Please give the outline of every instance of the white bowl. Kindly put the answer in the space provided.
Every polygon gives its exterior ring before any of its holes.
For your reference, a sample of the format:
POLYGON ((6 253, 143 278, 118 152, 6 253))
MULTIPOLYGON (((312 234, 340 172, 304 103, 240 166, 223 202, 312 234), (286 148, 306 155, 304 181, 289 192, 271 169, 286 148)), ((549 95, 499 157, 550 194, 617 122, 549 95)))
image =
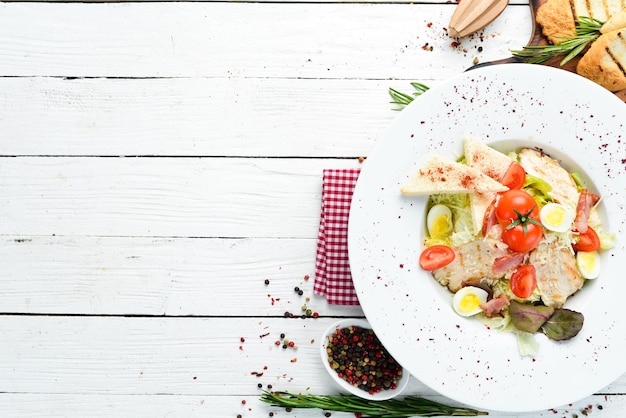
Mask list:
POLYGON ((344 319, 332 324, 324 333, 320 347, 321 358, 325 368, 334 381, 344 390, 362 398, 377 401, 390 399, 400 394, 405 388, 409 380, 410 373, 403 368, 402 376, 398 382, 395 389, 387 389, 373 394, 352 385, 338 376, 337 372, 332 368, 328 360, 327 347, 328 339, 336 330, 346 328, 350 326, 357 326, 366 329, 372 329, 367 320, 361 319, 344 319))

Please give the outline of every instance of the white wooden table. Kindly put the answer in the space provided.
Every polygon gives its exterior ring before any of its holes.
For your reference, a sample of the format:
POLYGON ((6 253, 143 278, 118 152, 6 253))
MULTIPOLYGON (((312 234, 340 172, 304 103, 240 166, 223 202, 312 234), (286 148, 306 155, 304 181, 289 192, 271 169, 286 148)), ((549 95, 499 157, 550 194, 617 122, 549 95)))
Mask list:
MULTIPOLYGON (((454 46, 444 30, 456 5, 443 3, 357 2, 0 3, 0 417, 66 416, 183 417, 264 417, 268 416, 321 417, 322 411, 284 411, 259 402, 260 387, 318 394, 338 393, 321 366, 317 349, 321 332, 339 317, 363 316, 361 308, 331 306, 312 293, 322 169, 359 167, 359 156, 367 156, 380 134, 395 116, 387 91, 391 87, 410 92, 410 80, 433 86, 477 63, 503 58, 527 43, 532 27, 528 5, 518 0, 484 31, 454 46), (321 316, 316 319, 285 319, 284 312, 299 313, 304 304, 321 316), (285 350, 274 345, 282 332, 299 347, 285 350)), ((620 417, 626 409, 626 375, 588 399, 552 410, 529 414, 490 414, 495 417, 573 417, 587 411, 594 417, 620 417)), ((454 404, 412 378, 407 393, 454 404)))

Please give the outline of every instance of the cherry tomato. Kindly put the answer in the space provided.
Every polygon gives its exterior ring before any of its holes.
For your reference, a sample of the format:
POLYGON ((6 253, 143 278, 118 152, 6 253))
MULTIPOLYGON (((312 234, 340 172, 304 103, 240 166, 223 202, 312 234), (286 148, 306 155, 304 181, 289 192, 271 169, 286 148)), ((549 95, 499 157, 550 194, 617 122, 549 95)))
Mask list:
POLYGON ((453 249, 445 245, 434 245, 427 248, 421 253, 419 261, 421 266, 424 270, 431 271, 441 268, 451 263, 455 259, 455 254, 453 249))
POLYGON ((505 227, 517 219, 518 219, 518 213, 522 215, 526 215, 532 218, 538 219, 538 212, 537 205, 534 199, 530 194, 523 190, 513 189, 503 193, 498 201, 496 208, 496 216, 499 222, 505 227))
POLYGON ((536 278, 536 271, 533 265, 527 264, 516 269, 512 274, 510 280, 510 287, 513 294, 519 298, 527 298, 531 296, 537 285, 536 278))
POLYGON ((504 229, 502 233, 502 241, 509 246, 512 251, 524 253, 532 250, 537 247, 542 237, 543 233, 541 226, 533 223, 527 222, 525 225, 521 223, 512 227, 513 228, 504 229))
POLYGON ((587 252, 595 251, 599 249, 601 244, 598 236, 594 229, 589 226, 587 228, 587 232, 583 234, 580 234, 578 242, 572 245, 574 251, 587 252))
POLYGON ((525 181, 526 175, 524 168, 516 162, 512 162, 504 176, 501 182, 503 185, 509 187, 510 190, 517 189, 521 189, 523 186, 525 181))

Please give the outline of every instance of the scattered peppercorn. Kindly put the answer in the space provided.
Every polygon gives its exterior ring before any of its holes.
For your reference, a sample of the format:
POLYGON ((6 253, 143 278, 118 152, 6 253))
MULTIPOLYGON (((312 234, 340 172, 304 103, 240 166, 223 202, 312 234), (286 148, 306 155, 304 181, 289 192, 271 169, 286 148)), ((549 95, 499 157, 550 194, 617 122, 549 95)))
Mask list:
POLYGON ((273 412, 269 412, 269 416, 272 417, 274 416, 274 413, 273 412))
POLYGON ((329 412, 327 412, 323 415, 326 417, 330 417, 332 414, 329 412))
POLYGON ((243 415, 239 414, 238 413, 237 418, 242 418, 242 416, 243 415))
POLYGON ((269 285, 270 283, 269 279, 265 279, 264 283, 266 284, 264 285, 269 285))
POLYGON ((280 336, 281 339, 284 339, 285 338, 285 334, 283 333, 281 333, 280 336))
POLYGON ((257 386, 258 388, 262 388, 263 385, 260 383, 258 383, 257 386))
POLYGON ((331 335, 327 337, 327 350, 329 364, 339 377, 352 385, 372 394, 385 390, 396 388, 403 372, 402 368, 387 351, 372 330, 356 326, 351 326, 346 328, 338 329, 331 335))
POLYGON ((245 338, 243 337, 241 337, 240 340, 242 343, 245 342, 245 338))
POLYGON ((295 292, 299 292, 300 290, 300 288, 296 286, 294 289, 295 292))

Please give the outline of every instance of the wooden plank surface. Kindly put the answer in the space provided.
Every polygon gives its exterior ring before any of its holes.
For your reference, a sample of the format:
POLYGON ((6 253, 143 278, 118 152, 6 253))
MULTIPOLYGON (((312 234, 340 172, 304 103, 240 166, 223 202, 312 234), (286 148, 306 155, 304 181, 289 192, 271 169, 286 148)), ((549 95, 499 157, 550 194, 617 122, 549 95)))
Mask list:
MULTIPOLYGON (((126 79, 96 78, 69 79, 52 77, 0 77, 0 131, 0 153, 4 155, 30 156, 49 155, 80 156, 161 156, 326 157, 354 157, 367 154, 378 137, 397 114, 389 103, 388 89, 392 87, 410 91, 412 86, 405 80, 238 78, 188 78, 126 79)), ((431 86, 439 80, 425 80, 431 86)))
POLYGON ((358 168, 359 159, 189 158, 101 158, 93 157, 71 158, 18 157, 4 159, 0 165, 0 187, 5 197, 0 212, 4 234, 35 235, 137 236, 142 237, 262 237, 317 238, 321 201, 321 176, 324 168, 358 168))
MULTIPOLYGON (((312 293, 322 168, 361 167, 357 157, 367 155, 393 118, 387 88, 410 91, 409 80, 433 86, 477 63, 503 58, 527 43, 531 33, 530 12, 525 1, 514 1, 496 21, 479 34, 454 44, 444 30, 456 4, 428 1, 417 4, 394 0, 367 2, 65 2, 55 3, 21 2, 0 3, 0 342, 0 417, 57 416, 64 417, 159 416, 264 417, 269 416, 320 417, 321 411, 285 411, 258 403, 259 386, 316 393, 337 393, 329 378, 320 368, 317 346, 321 332, 337 318, 364 316, 360 307, 331 306, 312 293), (299 344, 297 350, 278 348, 274 343, 282 331, 299 344), (285 313, 300 314, 303 305, 321 314, 318 319, 285 318, 285 313)), ((530 414, 491 413, 492 417, 571 417, 591 411, 598 417, 617 417, 626 407, 626 380, 624 376, 595 395, 574 404, 530 414)), ((452 403, 413 378, 406 392, 452 403)))
POLYGON ((445 29, 456 4, 390 4, 238 3, 173 3, 62 4, 18 3, 0 3, 0 75, 15 76, 106 77, 186 77, 235 79, 253 77, 287 78, 440 79, 452 76, 473 65, 475 59, 486 61, 509 56, 509 49, 524 46, 530 37, 529 8, 524 5, 511 6, 479 36, 463 39, 455 48, 445 29))
POLYGON ((363 316, 360 307, 329 306, 323 298, 313 295, 314 269, 316 239, 274 238, 182 238, 74 236, 1 236, 0 241, 0 272, 0 313, 19 313, 89 315, 206 316, 235 316, 280 317, 287 311, 300 316, 303 304, 323 316, 363 316), (306 293, 302 297, 293 292, 296 285, 306 293), (237 291, 236 302, 232 298, 234 287, 237 291))

